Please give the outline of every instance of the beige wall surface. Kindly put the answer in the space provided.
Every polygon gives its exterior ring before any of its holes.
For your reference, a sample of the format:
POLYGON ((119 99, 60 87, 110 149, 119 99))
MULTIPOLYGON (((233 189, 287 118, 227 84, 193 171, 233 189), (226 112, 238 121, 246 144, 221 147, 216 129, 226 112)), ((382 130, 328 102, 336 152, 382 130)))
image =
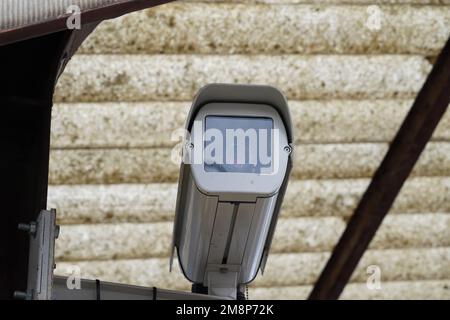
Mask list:
MULTIPOLYGON (((61 232, 56 248, 57 274, 67 274, 71 267, 78 266, 84 276, 105 280, 189 291, 190 285, 182 276, 178 267, 170 274, 168 270, 172 227, 177 186, 178 165, 170 160, 177 143, 172 136, 184 123, 191 100, 201 86, 213 82, 270 84, 279 87, 288 98, 294 122, 296 150, 294 167, 265 274, 259 276, 249 289, 250 298, 273 299, 305 299, 394 135, 450 33, 450 0, 315 0, 232 0, 226 1, 179 1, 102 23, 75 55, 58 83, 53 114, 48 205, 57 208, 61 232)), ((447 113, 354 274, 342 297, 348 299, 450 299, 450 117, 447 113), (377 289, 367 285, 374 264, 381 272, 381 288, 377 289)))

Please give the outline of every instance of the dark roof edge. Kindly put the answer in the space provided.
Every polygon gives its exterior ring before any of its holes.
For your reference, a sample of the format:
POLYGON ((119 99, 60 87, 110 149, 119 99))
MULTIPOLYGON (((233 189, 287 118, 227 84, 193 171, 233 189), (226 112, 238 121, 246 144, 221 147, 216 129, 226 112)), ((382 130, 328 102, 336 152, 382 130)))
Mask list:
MULTIPOLYGON (((81 20, 82 26, 95 22, 99 22, 105 20, 115 18, 128 13, 163 4, 175 1, 173 0, 124 0, 126 1, 102 6, 98 8, 85 10, 81 14, 81 20)), ((39 23, 33 24, 11 29, 0 30, 0 46, 37 37, 67 29, 66 20, 69 15, 60 16, 60 17, 39 23)))

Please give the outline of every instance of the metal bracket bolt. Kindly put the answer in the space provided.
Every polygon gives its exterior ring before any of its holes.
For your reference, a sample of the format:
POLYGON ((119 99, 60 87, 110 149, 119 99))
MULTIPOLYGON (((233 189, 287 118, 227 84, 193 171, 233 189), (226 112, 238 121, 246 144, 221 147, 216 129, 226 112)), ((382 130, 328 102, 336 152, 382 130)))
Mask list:
MULTIPOLYGON (((24 231, 29 233, 29 234, 34 236, 36 233, 36 231, 37 227, 36 222, 32 222, 28 224, 24 223, 19 223, 18 228, 19 230, 24 231)), ((55 238, 56 240, 59 236, 60 232, 60 227, 61 226, 57 225, 55 227, 55 238)))
POLYGON ((28 224, 24 223, 19 223, 18 228, 19 230, 28 232, 29 234, 34 236, 36 233, 36 229, 37 227, 36 222, 32 222, 28 224))
POLYGON ((59 225, 55 225, 55 233, 54 231, 55 238, 56 240, 59 236, 60 232, 60 227, 59 225))
POLYGON ((31 295, 26 292, 22 291, 14 291, 13 296, 14 299, 19 300, 29 300, 31 297, 31 295))

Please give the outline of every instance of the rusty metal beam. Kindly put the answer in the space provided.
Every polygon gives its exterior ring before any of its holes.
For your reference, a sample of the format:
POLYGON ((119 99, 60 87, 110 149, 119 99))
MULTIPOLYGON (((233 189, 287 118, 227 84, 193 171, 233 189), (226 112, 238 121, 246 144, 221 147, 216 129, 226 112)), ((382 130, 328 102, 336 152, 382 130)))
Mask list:
POLYGON ((411 109, 402 124, 381 164, 375 173, 370 184, 359 203, 344 232, 333 251, 331 256, 314 287, 308 299, 337 299, 340 295, 365 251, 392 205, 399 192, 446 110, 450 102, 450 37, 416 98, 411 109))

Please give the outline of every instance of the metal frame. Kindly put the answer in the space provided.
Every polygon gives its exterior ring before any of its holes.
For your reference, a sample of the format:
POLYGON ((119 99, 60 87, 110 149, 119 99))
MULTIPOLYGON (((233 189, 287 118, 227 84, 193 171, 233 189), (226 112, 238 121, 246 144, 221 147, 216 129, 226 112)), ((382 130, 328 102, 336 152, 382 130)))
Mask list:
POLYGON ((17 298, 22 298, 36 300, 52 300, 53 274, 53 270, 55 265, 54 256, 55 240, 59 234, 59 226, 56 225, 56 209, 51 209, 50 211, 42 210, 39 215, 36 222, 32 222, 28 224, 19 224, 19 230, 28 232, 30 238, 28 266, 28 271, 27 292, 16 291, 13 295, 17 298))
POLYGON ((0 225, 0 299, 11 299, 15 290, 25 291, 27 284, 29 242, 17 230, 17 223, 36 220, 39 211, 46 208, 47 196, 51 114, 53 94, 57 79, 74 53, 84 40, 102 20, 113 18, 129 12, 150 7, 172 1, 170 0, 124 0, 120 3, 82 12, 81 17, 82 28, 78 30, 67 30, 65 23, 67 16, 62 16, 57 19, 14 29, 0 30, 0 59, 1 63, 0 92, 0 146, 2 153, 0 160, 0 168, 4 187, 0 195, 4 220, 0 225))
POLYGON ((59 234, 59 227, 56 223, 56 209, 51 209, 50 211, 42 210, 38 216, 37 220, 26 224, 22 223, 18 225, 18 229, 28 233, 30 240, 27 289, 26 291, 15 291, 13 296, 17 299, 32 300, 175 300, 179 299, 188 300, 225 300, 236 297, 227 297, 226 292, 218 291, 219 295, 209 294, 209 295, 161 289, 154 287, 149 288, 145 287, 107 282, 101 282, 100 280, 76 279, 73 277, 54 277, 53 271, 55 266, 54 259, 54 254, 55 242, 59 234), (73 281, 79 281, 79 287, 68 284, 73 281))
POLYGON ((0 228, 0 299, 11 299, 14 290, 25 290, 26 286, 29 244, 29 240, 17 231, 17 225, 22 222, 35 221, 40 210, 46 208, 48 173, 51 111, 53 92, 57 77, 61 73, 73 47, 86 33, 80 32, 65 31, 1 47, 0 59, 3 63, 0 81, 0 145, 2 152, 0 164, 3 187, 0 198, 2 204, 3 218, 0 228))
POLYGON ((228 298, 219 296, 177 291, 162 289, 154 287, 146 287, 129 285, 106 282, 101 282, 97 280, 93 280, 81 279, 81 289, 69 289, 67 285, 68 278, 56 276, 53 283, 53 299, 56 300, 228 300, 228 298))

